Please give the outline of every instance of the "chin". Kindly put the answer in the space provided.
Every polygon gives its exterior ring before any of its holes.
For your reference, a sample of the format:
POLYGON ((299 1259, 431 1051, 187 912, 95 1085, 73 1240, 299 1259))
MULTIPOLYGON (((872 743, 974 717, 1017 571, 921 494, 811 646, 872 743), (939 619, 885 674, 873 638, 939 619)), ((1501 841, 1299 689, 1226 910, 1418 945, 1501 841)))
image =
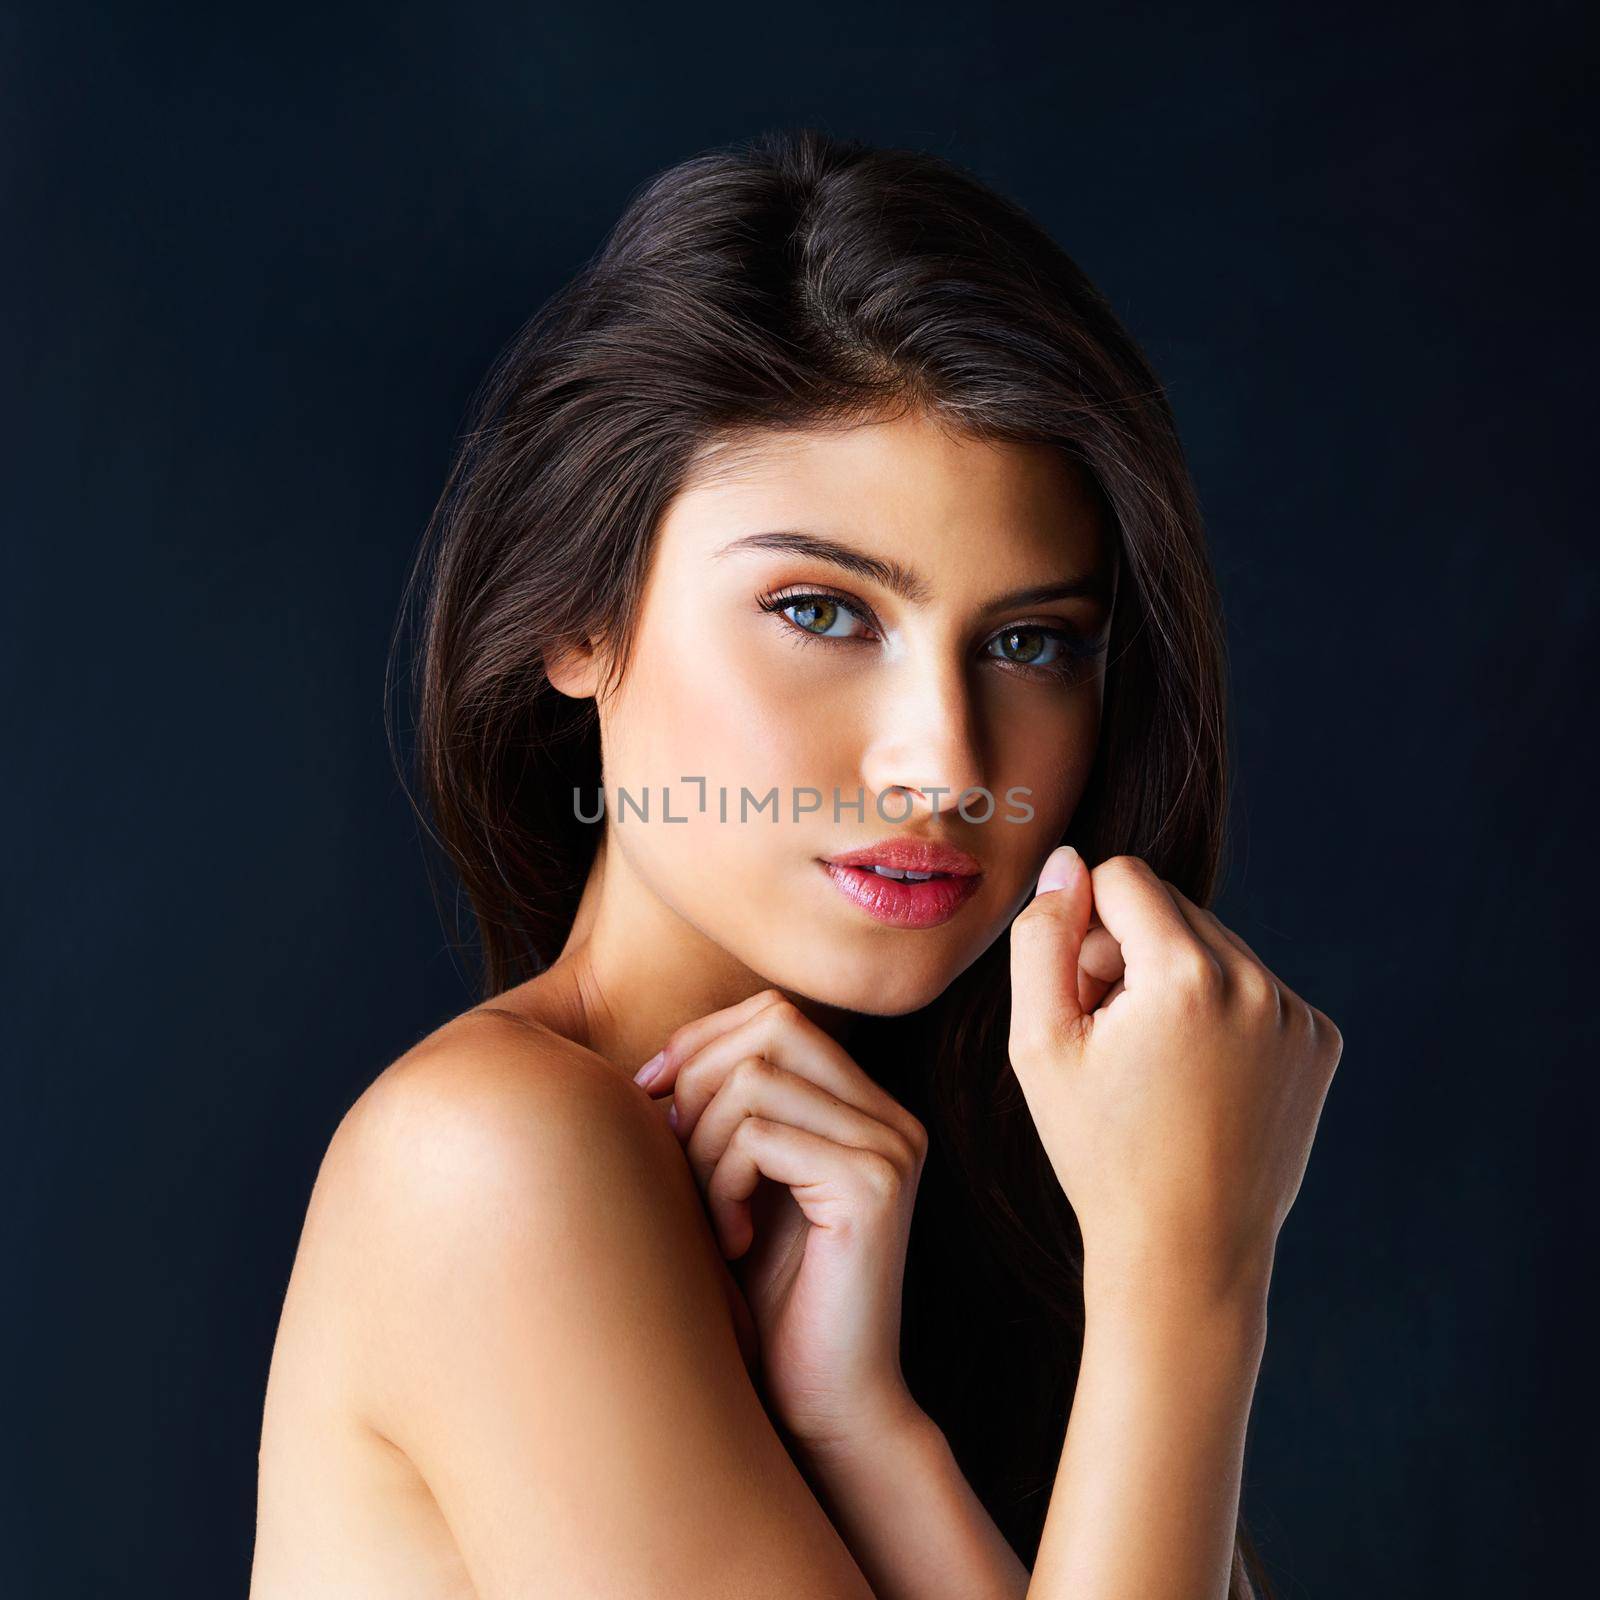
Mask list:
POLYGON ((781 975, 769 973, 769 981, 826 1005, 865 1015, 889 1017, 911 1014, 938 998, 962 969, 953 957, 945 961, 932 960, 930 951, 919 952, 913 960, 910 951, 898 958, 882 945, 854 952, 842 941, 812 963, 787 961, 781 975))

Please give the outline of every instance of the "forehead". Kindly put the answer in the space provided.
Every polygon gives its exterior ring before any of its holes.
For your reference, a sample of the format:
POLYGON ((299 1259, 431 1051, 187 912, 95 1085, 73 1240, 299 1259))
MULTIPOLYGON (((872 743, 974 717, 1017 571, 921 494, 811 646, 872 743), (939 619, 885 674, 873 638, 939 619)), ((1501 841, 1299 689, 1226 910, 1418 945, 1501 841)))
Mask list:
MULTIPOLYGON (((1060 450, 1047 445, 987 442, 959 434, 916 411, 898 418, 841 428, 758 433, 720 441, 701 453, 661 525, 662 554, 668 561, 709 559, 724 543, 747 533, 798 527, 844 540, 922 571, 937 591, 975 584, 986 590, 1089 571, 1102 559, 1104 531, 1100 505, 1083 472, 1060 450)), ((770 553, 744 559, 773 561, 770 553)))

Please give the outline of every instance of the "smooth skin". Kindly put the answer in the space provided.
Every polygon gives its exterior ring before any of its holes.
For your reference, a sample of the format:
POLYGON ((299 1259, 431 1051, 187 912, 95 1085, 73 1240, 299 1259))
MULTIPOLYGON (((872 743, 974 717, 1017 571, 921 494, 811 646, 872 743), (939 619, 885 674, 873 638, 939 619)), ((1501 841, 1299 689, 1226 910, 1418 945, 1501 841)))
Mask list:
POLYGON ((548 666, 558 690, 599 700, 607 785, 671 790, 681 825, 609 823, 563 956, 545 973, 448 1023, 383 1072, 340 1123, 317 1177, 274 1351, 265 1409, 253 1596, 697 1596, 1223 1596, 1276 1231, 1296 1193, 1340 1037, 1213 918, 1127 856, 1086 869, 1059 841, 1088 778, 1098 733, 1104 661, 1066 676, 1012 662, 996 639, 1029 624, 1091 641, 1105 629, 1106 601, 1080 596, 1009 611, 995 596, 1100 570, 1107 548, 1094 504, 1060 456, 1039 447, 978 445, 910 413, 849 431, 784 435, 714 457, 662 519, 631 670, 615 687, 601 643, 548 666), (1012 1060, 1048 1153, 1085 1229, 1087 1326, 1081 1374, 1039 1559, 1031 1582, 899 1373, 899 1286, 926 1133, 848 1054, 851 1013, 899 1014, 926 1003, 1008 928, 1013 964, 1012 1060), (954 842, 983 863, 981 889, 949 924, 914 932, 875 923, 828 884, 816 857, 902 833, 954 842), (891 791, 913 802, 905 824, 823 815, 742 825, 696 814, 686 772, 729 786, 891 791), (813 529, 923 580, 917 599, 810 555, 726 546, 752 531, 813 529), (1035 815, 1022 825, 967 823, 934 795, 1026 785, 1035 815), (851 606, 820 641, 758 602, 781 590, 829 591, 851 606), (632 1074, 664 1048, 660 1075, 642 1090, 632 1074))

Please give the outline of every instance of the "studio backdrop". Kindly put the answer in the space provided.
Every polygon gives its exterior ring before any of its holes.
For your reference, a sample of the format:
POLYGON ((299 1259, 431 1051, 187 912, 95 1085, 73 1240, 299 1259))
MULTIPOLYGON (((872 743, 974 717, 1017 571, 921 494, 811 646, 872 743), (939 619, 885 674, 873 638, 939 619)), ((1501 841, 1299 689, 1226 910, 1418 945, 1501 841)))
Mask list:
POLYGON ((1169 5, 805 10, 86 5, 5 7, 6 564, 6 1249, 10 1272, 0 1589, 19 1597, 244 1595, 250 1578, 264 1384, 311 1187, 339 1119, 389 1062, 480 998, 475 928, 455 884, 439 874, 393 758, 390 663, 406 582, 480 380, 535 309, 584 265, 643 182, 695 154, 796 126, 946 157, 1025 208, 1104 292, 1165 386, 1200 500, 1225 621, 1233 781, 1216 914, 1341 1027, 1345 1047, 1272 1275, 1268 1339, 1251 1413, 1240 1509, 1283 1596, 1493 1596, 1555 1592, 1595 1487, 1578 1411, 1590 1395, 1580 1294, 1591 1272, 1592 870, 1591 207, 1593 39, 1578 5, 1196 9, 1169 5))

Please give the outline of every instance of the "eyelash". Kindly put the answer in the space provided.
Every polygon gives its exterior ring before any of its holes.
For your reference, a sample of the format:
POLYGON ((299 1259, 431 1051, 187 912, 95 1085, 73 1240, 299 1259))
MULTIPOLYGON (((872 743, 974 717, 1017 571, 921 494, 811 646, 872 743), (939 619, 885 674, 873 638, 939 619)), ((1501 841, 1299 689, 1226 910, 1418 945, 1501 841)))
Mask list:
MULTIPOLYGON (((1037 678, 1073 679, 1102 652, 1106 642, 1104 637, 1086 640, 1069 630, 1041 625, 1017 625, 998 631, 988 642, 1016 633, 1039 634, 1058 643, 1064 653, 1061 661, 1039 666, 985 653, 985 659, 995 661, 1008 670, 1037 678)), ((762 611, 781 616, 786 609, 804 602, 823 600, 866 622, 870 616, 868 609, 857 602, 827 589, 802 589, 762 595, 757 602, 762 611)), ((831 638, 805 628, 783 616, 784 621, 800 643, 857 644, 871 641, 859 638, 831 638)))

